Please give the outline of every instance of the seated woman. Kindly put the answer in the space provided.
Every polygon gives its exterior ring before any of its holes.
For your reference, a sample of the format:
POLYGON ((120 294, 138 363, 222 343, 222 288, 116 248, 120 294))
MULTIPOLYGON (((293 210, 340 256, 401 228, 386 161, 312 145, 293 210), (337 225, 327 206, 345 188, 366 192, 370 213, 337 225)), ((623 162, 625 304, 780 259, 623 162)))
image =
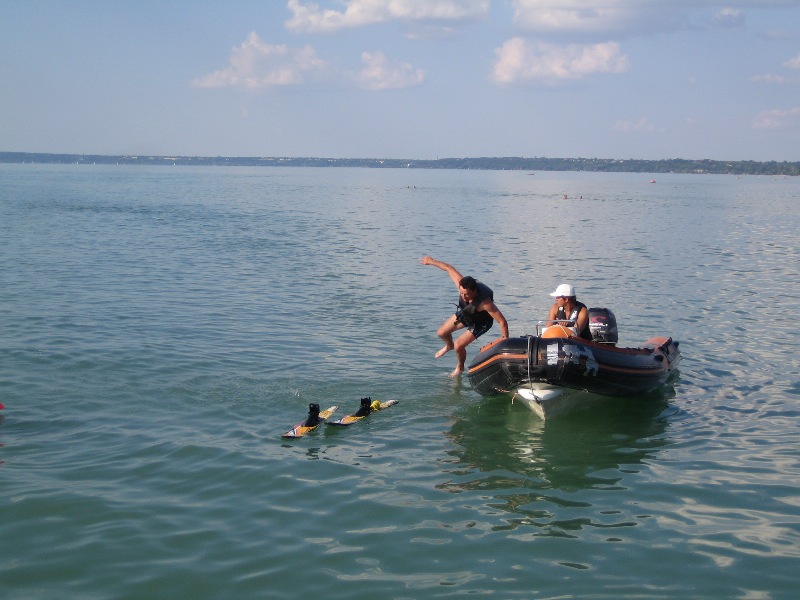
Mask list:
POLYGON ((587 306, 577 301, 575 289, 571 284, 560 284, 550 296, 556 298, 549 312, 548 323, 556 323, 543 332, 543 337, 557 337, 576 336, 588 340, 592 339, 589 324, 589 316, 587 306))

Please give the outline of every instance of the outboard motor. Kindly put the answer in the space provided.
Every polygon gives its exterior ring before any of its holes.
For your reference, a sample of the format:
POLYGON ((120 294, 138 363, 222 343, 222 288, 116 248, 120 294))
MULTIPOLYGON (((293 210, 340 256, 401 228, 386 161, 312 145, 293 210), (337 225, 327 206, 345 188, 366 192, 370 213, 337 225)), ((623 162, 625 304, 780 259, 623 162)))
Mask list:
POLYGON ((616 344, 618 340, 618 333, 617 322, 614 314, 610 309, 604 308, 589 308, 589 326, 592 337, 592 341, 612 345, 616 344))

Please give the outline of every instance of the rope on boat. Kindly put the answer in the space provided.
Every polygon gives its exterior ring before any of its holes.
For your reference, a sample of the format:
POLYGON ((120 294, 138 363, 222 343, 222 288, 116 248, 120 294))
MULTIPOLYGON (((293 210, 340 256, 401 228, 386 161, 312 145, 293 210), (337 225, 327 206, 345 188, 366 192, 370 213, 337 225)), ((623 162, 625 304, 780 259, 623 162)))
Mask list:
POLYGON ((528 382, 531 393, 533 393, 532 378, 531 379, 532 365, 532 343, 533 337, 528 335, 527 346, 528 378, 528 382))

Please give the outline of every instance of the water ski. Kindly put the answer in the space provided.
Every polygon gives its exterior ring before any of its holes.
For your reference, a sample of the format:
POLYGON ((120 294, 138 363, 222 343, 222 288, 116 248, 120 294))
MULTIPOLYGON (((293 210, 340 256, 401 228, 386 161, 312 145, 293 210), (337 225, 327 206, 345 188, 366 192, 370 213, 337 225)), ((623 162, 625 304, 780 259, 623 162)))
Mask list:
POLYGON ((390 400, 383 402, 376 400, 372 401, 370 397, 361 398, 359 409, 354 414, 343 417, 334 421, 328 422, 328 425, 337 426, 346 426, 355 423, 368 416, 373 412, 387 408, 396 404, 399 400, 390 400))
POLYGON ((334 405, 320 412, 320 405, 312 402, 309 406, 309 411, 307 419, 280 436, 283 438, 299 438, 312 431, 320 425, 339 408, 334 405))

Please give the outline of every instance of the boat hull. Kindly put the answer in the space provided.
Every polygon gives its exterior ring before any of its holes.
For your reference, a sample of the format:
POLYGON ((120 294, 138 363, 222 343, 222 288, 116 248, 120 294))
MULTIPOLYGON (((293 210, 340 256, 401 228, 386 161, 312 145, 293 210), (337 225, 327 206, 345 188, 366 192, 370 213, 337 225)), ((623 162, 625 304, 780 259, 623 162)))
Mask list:
POLYGON ((528 386, 517 389, 513 398, 513 402, 520 402, 537 415, 544 420, 556 418, 584 410, 601 403, 610 397, 590 393, 584 390, 579 390, 544 384, 533 384, 528 386))
POLYGON ((599 398, 644 394, 662 387, 677 370, 681 357, 677 342, 665 337, 656 337, 635 348, 622 348, 572 337, 560 338, 544 338, 533 335, 499 340, 482 348, 469 367, 467 375, 472 387, 482 395, 505 393, 518 394, 528 407, 543 418, 557 414, 565 414, 589 405, 599 398))

